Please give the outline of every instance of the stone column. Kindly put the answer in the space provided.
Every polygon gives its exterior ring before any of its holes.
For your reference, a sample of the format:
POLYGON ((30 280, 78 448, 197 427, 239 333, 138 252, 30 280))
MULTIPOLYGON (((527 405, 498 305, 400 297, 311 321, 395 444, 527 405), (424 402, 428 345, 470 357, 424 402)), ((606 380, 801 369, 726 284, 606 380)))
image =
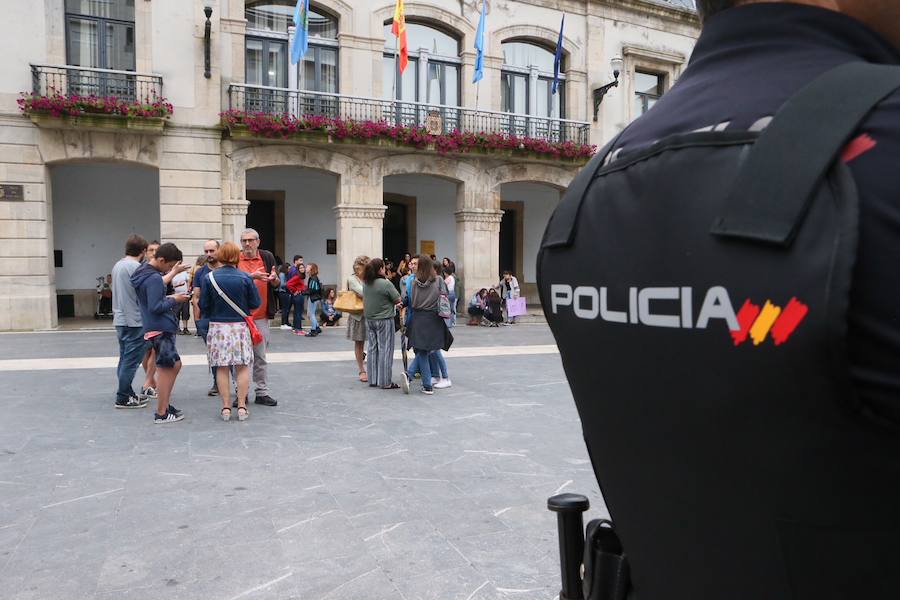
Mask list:
POLYGON ((358 158, 354 167, 342 173, 339 181, 337 204, 334 209, 336 218, 338 279, 339 289, 346 289, 346 279, 353 273, 353 261, 359 254, 372 258, 381 256, 383 252, 383 220, 386 209, 383 200, 383 177, 372 168, 367 156, 358 158))
POLYGON ((232 241, 240 245, 239 238, 241 233, 246 227, 246 218, 249 202, 242 200, 238 201, 234 200, 229 203, 223 203, 222 208, 222 241, 232 241))
POLYGON ((457 265, 464 284, 464 302, 481 288, 489 288, 499 282, 499 240, 500 226, 503 210, 491 208, 464 208, 456 211, 457 229, 457 252, 459 259, 457 265))

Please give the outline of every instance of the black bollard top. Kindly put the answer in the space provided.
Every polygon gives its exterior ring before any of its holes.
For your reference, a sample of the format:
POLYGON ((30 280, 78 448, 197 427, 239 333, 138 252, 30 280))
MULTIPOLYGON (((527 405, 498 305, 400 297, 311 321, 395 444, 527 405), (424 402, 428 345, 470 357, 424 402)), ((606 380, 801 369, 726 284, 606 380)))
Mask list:
POLYGON ((571 493, 564 493, 552 497, 548 499, 548 509, 555 512, 583 512, 589 510, 590 504, 588 499, 585 495, 571 493))

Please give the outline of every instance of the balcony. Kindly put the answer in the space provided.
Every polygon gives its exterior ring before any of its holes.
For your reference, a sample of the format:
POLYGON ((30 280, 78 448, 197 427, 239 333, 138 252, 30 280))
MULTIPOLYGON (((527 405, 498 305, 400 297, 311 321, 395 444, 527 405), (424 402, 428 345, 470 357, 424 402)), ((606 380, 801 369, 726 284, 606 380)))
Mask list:
POLYGON ((244 84, 230 84, 228 94, 229 113, 250 118, 269 116, 278 121, 315 120, 319 131, 327 128, 329 123, 340 122, 370 123, 423 131, 437 141, 438 150, 444 147, 437 138, 459 138, 460 134, 476 134, 480 139, 503 140, 504 147, 511 150, 559 157, 558 152, 563 151, 563 158, 585 158, 590 156, 589 136, 590 124, 586 122, 471 109, 443 105, 396 101, 244 84))
POLYGON ((31 65, 32 81, 32 93, 23 95, 19 102, 21 110, 37 125, 52 128, 59 128, 73 126, 91 130, 126 129, 142 132, 162 132, 167 117, 172 114, 172 106, 162 97, 162 76, 114 70, 66 66, 31 65))

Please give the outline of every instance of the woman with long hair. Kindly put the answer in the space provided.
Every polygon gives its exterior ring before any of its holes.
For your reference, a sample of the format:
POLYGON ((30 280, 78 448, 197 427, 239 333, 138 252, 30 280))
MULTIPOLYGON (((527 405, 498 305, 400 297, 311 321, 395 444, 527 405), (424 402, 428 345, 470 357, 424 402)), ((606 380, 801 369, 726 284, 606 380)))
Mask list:
MULTIPOLYGON (((368 382, 368 377, 364 362, 366 357, 364 348, 367 337, 367 331, 364 313, 355 314, 348 313, 347 338, 354 342, 355 357, 358 367, 359 381, 368 382)), ((347 288, 363 300, 363 278, 365 267, 370 262, 367 256, 362 255, 356 257, 353 264, 353 274, 347 280, 347 288)))
POLYGON ((324 323, 326 327, 331 326, 336 326, 343 315, 334 308, 334 304, 336 301, 336 290, 333 288, 329 288, 323 301, 322 310, 324 323))
MULTIPOLYGON (((208 315, 209 327, 207 338, 208 361, 211 367, 233 367, 236 386, 238 419, 242 421, 248 419, 247 397, 254 352, 249 328, 244 318, 262 303, 255 284, 249 275, 237 269, 241 254, 240 248, 233 242, 226 242, 218 249, 216 257, 221 266, 209 274, 200 299, 201 314, 208 315), (232 303, 242 311, 243 315, 233 308, 232 303)), ((226 421, 231 419, 230 368, 216 368, 215 373, 217 386, 222 403, 221 418, 226 421)))
POLYGON ((374 258, 366 266, 364 274, 364 312, 367 326, 369 351, 368 360, 369 385, 373 387, 377 386, 383 389, 398 389, 398 385, 392 381, 392 372, 394 348, 394 318, 397 308, 401 304, 400 294, 386 278, 384 263, 380 258, 374 258))
POLYGON ((318 277, 319 269, 317 263, 310 263, 307 270, 308 278, 306 292, 309 302, 307 313, 310 321, 310 328, 307 337, 317 337, 322 331, 319 326, 317 313, 322 297, 322 287, 318 277))
MULTIPOLYGON (((429 354, 444 347, 446 334, 446 324, 438 314, 439 303, 443 282, 436 274, 434 263, 428 255, 419 256, 417 272, 411 284, 411 291, 409 303, 412 310, 412 315, 408 330, 409 343, 414 350, 417 364, 422 376, 423 394, 433 394, 433 385, 429 354)), ((408 393, 410 373, 403 373, 403 390, 408 393)))

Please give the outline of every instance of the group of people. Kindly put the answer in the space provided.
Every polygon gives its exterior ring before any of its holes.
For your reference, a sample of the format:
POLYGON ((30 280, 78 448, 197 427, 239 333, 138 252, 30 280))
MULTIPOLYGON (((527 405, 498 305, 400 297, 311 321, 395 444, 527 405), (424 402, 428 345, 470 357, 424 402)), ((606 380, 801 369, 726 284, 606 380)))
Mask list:
POLYGON ((210 240, 204 244, 205 264, 194 273, 193 288, 184 288, 177 279, 191 268, 182 262, 183 254, 174 243, 150 244, 139 235, 131 235, 126 242, 125 257, 117 262, 112 271, 113 311, 119 346, 117 408, 142 408, 156 400, 155 423, 170 423, 182 420, 185 416, 170 401, 175 382, 181 368, 181 359, 176 348, 176 334, 186 332, 185 312, 192 304, 198 334, 205 341, 213 382, 209 394, 222 396, 221 419, 231 420, 232 408, 236 408, 238 421, 249 418, 248 399, 251 371, 255 387, 255 405, 276 406, 278 402, 269 395, 266 353, 270 337, 269 322, 275 315, 275 295, 280 286, 274 255, 259 248, 260 240, 256 230, 248 229, 241 233, 241 245, 210 240), (137 366, 144 365, 145 379, 140 395, 135 393, 132 384, 137 366), (236 398, 231 402, 232 377, 236 388, 236 398))
POLYGON ((434 389, 449 388, 452 384, 442 350, 448 350, 453 340, 450 331, 455 324, 456 279, 455 267, 449 259, 443 266, 436 264, 430 256, 406 256, 392 281, 385 260, 363 256, 356 257, 353 265, 354 273, 347 282, 348 289, 362 301, 362 310, 349 314, 347 337, 354 341, 360 381, 382 389, 402 389, 408 395, 411 383, 418 374, 421 378, 423 394, 434 394, 434 389), (412 349, 415 357, 401 375, 401 384, 393 381, 395 334, 401 332, 402 352, 412 349), (399 274, 405 269, 409 270, 403 275, 399 274))
POLYGON ((321 325, 334 326, 338 324, 343 315, 334 308, 336 296, 335 289, 324 290, 319 277, 319 266, 315 263, 305 264, 303 256, 295 255, 291 264, 285 263, 279 268, 280 289, 278 294, 282 318, 281 329, 291 331, 296 335, 302 335, 313 338, 322 333, 321 325), (310 323, 309 330, 304 330, 302 324, 304 311, 310 323), (293 319, 289 318, 293 308, 293 319))
POLYGON ((517 323, 517 317, 509 315, 509 301, 520 298, 521 292, 517 278, 508 269, 503 275, 498 285, 490 289, 482 288, 475 292, 470 299, 467 310, 469 317, 467 325, 472 326, 482 325, 492 327, 498 327, 502 322, 509 325, 517 323))

